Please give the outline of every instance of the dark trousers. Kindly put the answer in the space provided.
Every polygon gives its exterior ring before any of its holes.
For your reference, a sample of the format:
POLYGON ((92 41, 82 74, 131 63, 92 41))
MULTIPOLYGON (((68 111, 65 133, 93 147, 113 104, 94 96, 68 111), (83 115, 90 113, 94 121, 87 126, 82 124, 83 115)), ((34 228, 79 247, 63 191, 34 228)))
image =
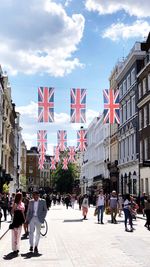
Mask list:
POLYGON ((145 210, 146 218, 146 227, 147 225, 149 229, 150 227, 150 210, 145 210))
POLYGON ((125 221, 125 228, 127 228, 127 222, 129 218, 129 222, 131 229, 133 225, 132 220, 132 215, 129 209, 124 209, 125 221))
POLYGON ((1 208, 3 209, 4 219, 5 220, 7 220, 7 208, 5 207, 1 208))

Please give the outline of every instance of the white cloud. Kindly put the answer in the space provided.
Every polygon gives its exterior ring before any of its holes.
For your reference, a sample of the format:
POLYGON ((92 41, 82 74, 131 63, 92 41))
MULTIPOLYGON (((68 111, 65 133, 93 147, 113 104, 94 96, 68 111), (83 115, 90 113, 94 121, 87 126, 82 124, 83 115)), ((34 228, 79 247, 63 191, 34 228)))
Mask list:
POLYGON ((72 0, 66 0, 65 3, 65 7, 67 7, 71 4, 72 0))
POLYGON ((32 101, 31 101, 29 105, 24 106, 16 107, 16 111, 20 113, 22 115, 26 115, 31 118, 37 118, 37 116, 38 106, 36 102, 32 101))
POLYGON ((61 4, 58 4, 51 0, 38 0, 22 1, 20 6, 18 4, 18 0, 9 0, 9 2, 1 0, 0 19, 0 24, 2 25, 0 33, 0 53, 1 63, 7 70, 13 74, 20 72, 28 74, 39 72, 46 72, 53 76, 63 76, 68 73, 69 73, 75 68, 84 66, 78 58, 73 57, 73 54, 77 49, 83 35, 85 19, 81 14, 74 14, 70 17, 69 17, 61 4))
POLYGON ((111 26, 104 30, 102 37, 104 38, 108 38, 114 41, 116 41, 120 39, 120 38, 125 39, 138 37, 142 38, 146 37, 150 29, 150 25, 148 22, 140 20, 136 20, 132 25, 128 25, 123 23, 119 23, 113 24, 111 26))
POLYGON ((85 0, 85 5, 88 10, 97 12, 101 15, 108 14, 112 14, 117 12, 123 10, 131 16, 135 16, 140 18, 143 17, 149 17, 150 15, 150 4, 149 0, 135 0, 137 1, 131 0, 103 0, 105 1, 99 0, 85 0))

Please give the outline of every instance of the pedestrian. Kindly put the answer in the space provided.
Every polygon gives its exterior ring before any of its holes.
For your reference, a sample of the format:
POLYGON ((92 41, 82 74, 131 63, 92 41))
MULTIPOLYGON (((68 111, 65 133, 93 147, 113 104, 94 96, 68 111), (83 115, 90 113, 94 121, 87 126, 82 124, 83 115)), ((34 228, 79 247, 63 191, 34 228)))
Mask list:
POLYGON ((30 249, 28 249, 32 252, 34 246, 34 253, 38 253, 38 247, 40 236, 40 231, 42 222, 43 224, 47 213, 47 209, 46 202, 44 199, 41 199, 38 191, 34 191, 33 194, 33 199, 30 200, 29 203, 26 217, 26 221, 29 225, 29 237, 30 249), (34 231, 35 233, 35 243, 34 240, 34 231), (35 231, 36 229, 36 233, 35 231))
POLYGON ((119 194, 118 197, 118 212, 119 212, 118 216, 121 217, 123 208, 123 198, 121 194, 119 194))
POLYGON ((12 247, 13 253, 17 256, 19 252, 20 245, 21 233, 22 229, 22 225, 24 222, 25 221, 25 217, 24 213, 25 209, 24 203, 22 201, 22 194, 23 193, 19 192, 17 193, 16 193, 13 206, 12 209, 12 213, 13 219, 11 224, 12 234, 12 247))
POLYGON ((71 198, 71 207, 74 209, 75 202, 76 198, 75 200, 75 195, 72 195, 71 198))
POLYGON ((140 200, 140 207, 144 218, 145 214, 144 212, 145 210, 145 201, 147 198, 146 194, 147 193, 143 192, 141 197, 140 200))
POLYGON ((132 215, 131 201, 130 194, 126 194, 125 197, 123 207, 124 205, 123 212, 124 210, 125 222, 125 231, 129 232, 133 232, 133 228, 132 215), (130 231, 127 227, 127 223, 129 219, 130 231))
POLYGON ((149 228, 147 229, 150 230, 150 195, 147 199, 146 201, 145 199, 145 210, 144 211, 146 215, 146 220, 145 227, 149 228))
POLYGON ((8 197, 6 193, 3 193, 3 195, 1 201, 1 207, 3 211, 4 216, 4 220, 7 221, 7 218, 8 206, 9 201, 8 197))
POLYGON ((103 192, 103 190, 100 190, 98 195, 97 202, 96 207, 97 205, 98 212, 97 217, 98 215, 98 222, 99 224, 101 220, 101 224, 105 224, 103 222, 103 217, 105 202, 105 198, 103 192))
POLYGON ((81 210, 81 208, 83 200, 83 196, 81 195, 79 195, 78 202, 79 206, 79 210, 81 210))
POLYGON ((70 195, 68 193, 65 197, 65 202, 67 210, 70 205, 71 204, 70 199, 70 195))
POLYGON ((111 195, 110 198, 109 202, 111 217, 111 223, 117 224, 116 218, 118 209, 118 200, 117 195, 115 190, 113 190, 111 195))
MULTIPOLYGON (((23 199, 22 200, 25 206, 25 210, 24 215, 25 213, 25 219, 26 217, 26 216, 28 208, 30 198, 29 197, 27 193, 25 192, 21 193, 23 194, 23 199)), ((28 224, 25 222, 23 226, 24 226, 24 233, 23 238, 27 238, 29 234, 28 228, 28 224)))
POLYGON ((85 194, 82 202, 82 207, 83 219, 86 220, 87 218, 87 216, 89 204, 88 201, 89 203, 88 198, 88 196, 89 195, 85 194))

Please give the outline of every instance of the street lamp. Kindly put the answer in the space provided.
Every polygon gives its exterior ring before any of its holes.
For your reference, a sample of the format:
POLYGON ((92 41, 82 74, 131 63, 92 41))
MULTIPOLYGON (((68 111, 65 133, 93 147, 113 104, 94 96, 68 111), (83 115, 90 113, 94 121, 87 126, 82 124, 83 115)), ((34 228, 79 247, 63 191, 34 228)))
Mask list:
POLYGON ((83 190, 84 188, 83 193, 86 194, 86 185, 88 180, 84 177, 86 176, 83 176, 83 190))
MULTIPOLYGON (((132 176, 133 182, 133 194, 137 195, 137 175, 135 171, 134 171, 132 176)), ((139 191, 140 193, 140 189, 139 187, 139 191)), ((139 186, 140 186, 140 185, 139 184, 139 186)))

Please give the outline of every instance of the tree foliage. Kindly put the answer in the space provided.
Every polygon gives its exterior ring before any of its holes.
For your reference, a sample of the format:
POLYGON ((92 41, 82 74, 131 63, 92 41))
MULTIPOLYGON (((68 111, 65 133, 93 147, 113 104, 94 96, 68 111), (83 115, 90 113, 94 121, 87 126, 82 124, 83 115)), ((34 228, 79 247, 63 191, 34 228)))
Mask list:
POLYGON ((6 182, 4 185, 3 183, 3 193, 8 193, 9 191, 9 184, 8 186, 6 182))
POLYGON ((53 184, 56 191, 62 193, 72 193, 74 182, 77 177, 78 179, 78 169, 76 164, 70 163, 68 165, 68 170, 63 170, 62 168, 62 164, 59 164, 53 174, 53 184))

